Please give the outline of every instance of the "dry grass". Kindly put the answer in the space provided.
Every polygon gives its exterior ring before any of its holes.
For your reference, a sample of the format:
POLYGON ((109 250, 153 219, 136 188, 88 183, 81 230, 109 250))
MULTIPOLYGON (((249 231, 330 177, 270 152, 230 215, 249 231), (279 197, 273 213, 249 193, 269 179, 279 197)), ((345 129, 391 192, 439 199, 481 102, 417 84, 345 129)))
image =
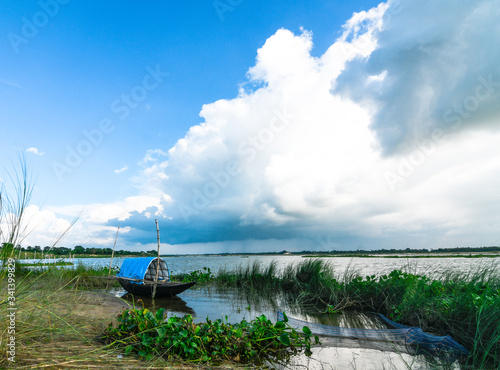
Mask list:
MULTIPOLYGON (((161 359, 146 362, 131 356, 125 356, 121 353, 108 348, 101 343, 99 339, 105 328, 127 304, 120 299, 104 293, 96 293, 63 289, 54 291, 50 289, 45 289, 32 292, 24 292, 18 301, 18 308, 16 320, 16 350, 15 363, 8 363, 4 350, 0 359, 0 367, 35 369, 112 369, 116 368, 127 369, 192 368, 192 366, 177 364, 170 364, 161 359)), ((6 326, 2 325, 2 337, 7 337, 6 326)), ((6 313, 2 304, 2 317, 6 317, 6 313)))

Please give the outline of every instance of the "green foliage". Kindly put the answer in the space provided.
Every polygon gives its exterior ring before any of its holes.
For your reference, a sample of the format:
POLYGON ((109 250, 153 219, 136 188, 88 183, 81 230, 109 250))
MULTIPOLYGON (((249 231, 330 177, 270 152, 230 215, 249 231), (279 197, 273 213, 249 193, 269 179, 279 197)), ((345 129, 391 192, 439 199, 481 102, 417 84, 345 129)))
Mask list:
POLYGON ((31 263, 19 263, 19 266, 22 267, 38 267, 57 266, 71 266, 75 265, 71 262, 61 261, 57 261, 53 263, 45 263, 41 262, 31 263))
POLYGON ((211 271, 210 268, 205 267, 204 266, 202 270, 195 270, 188 274, 184 274, 174 277, 177 280, 184 282, 190 282, 195 281, 199 283, 204 283, 212 281, 214 279, 214 275, 211 271))
POLYGON ((500 286, 500 278, 497 265, 493 264, 481 270, 464 273, 445 273, 435 278, 413 274, 399 270, 395 270, 386 275, 362 277, 354 273, 345 273, 342 279, 335 278, 332 268, 323 260, 316 259, 285 267, 284 271, 279 274, 275 271, 273 276, 264 277, 262 273, 267 268, 254 265, 245 268, 241 268, 234 273, 222 272, 215 277, 215 282, 225 286, 239 287, 247 294, 255 294, 273 296, 279 291, 293 304, 299 305, 303 308, 321 312, 335 313, 344 310, 355 310, 381 313, 390 318, 405 325, 421 327, 425 331, 438 335, 449 335, 472 352, 466 362, 473 368, 498 368, 500 364, 500 286))
POLYGON ((90 289, 112 287, 119 287, 120 286, 117 280, 109 281, 109 280, 94 278, 102 276, 116 275, 119 269, 115 267, 111 268, 110 274, 108 267, 98 267, 100 268, 85 266, 82 264, 67 268, 52 265, 41 266, 27 267, 17 263, 16 268, 16 274, 24 279, 31 284, 33 284, 33 288, 40 289, 50 287, 57 289, 64 287, 70 289, 90 289))
MULTIPOLYGON (((244 363, 269 358, 282 352, 287 349, 295 353, 303 348, 310 354, 310 348, 312 341, 312 332, 305 326, 301 334, 284 322, 278 322, 274 324, 263 315, 250 322, 244 320, 236 324, 230 324, 220 319, 213 321, 208 319, 202 323, 195 323, 190 315, 182 317, 173 316, 165 320, 165 311, 162 307, 154 313, 145 308, 124 310, 119 316, 116 325, 110 324, 101 338, 112 346, 122 348, 126 354, 135 354, 142 358, 149 359, 158 356, 202 363, 219 364, 225 361, 231 361, 244 363)), ((314 337, 315 342, 319 342, 318 338, 314 337)))

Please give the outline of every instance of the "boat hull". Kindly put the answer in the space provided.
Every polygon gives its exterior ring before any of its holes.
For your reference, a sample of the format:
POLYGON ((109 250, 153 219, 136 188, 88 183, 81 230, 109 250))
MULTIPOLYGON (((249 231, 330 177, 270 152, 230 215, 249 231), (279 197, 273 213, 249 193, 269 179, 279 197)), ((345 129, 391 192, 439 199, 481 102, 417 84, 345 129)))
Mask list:
MULTIPOLYGON (((155 298, 168 298, 173 297, 181 293, 190 288, 196 284, 196 282, 181 283, 177 282, 169 282, 167 283, 159 283, 156 288, 156 293, 155 298)), ((136 283, 126 280, 122 279, 118 279, 119 282, 126 291, 134 295, 146 297, 152 297, 154 286, 153 284, 136 283)))

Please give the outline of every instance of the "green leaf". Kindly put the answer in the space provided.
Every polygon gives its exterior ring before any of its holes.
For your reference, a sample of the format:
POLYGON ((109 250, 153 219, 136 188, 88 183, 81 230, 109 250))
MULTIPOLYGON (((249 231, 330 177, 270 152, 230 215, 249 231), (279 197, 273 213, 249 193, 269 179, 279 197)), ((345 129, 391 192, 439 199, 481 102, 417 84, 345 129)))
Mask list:
POLYGON ((155 320, 155 317, 152 312, 148 311, 145 315, 145 316, 148 320, 153 321, 155 320))
POLYGON ((310 329, 306 326, 304 326, 302 330, 303 330, 304 334, 309 335, 313 334, 312 333, 310 329))
POLYGON ((166 331, 165 327, 158 327, 157 329, 156 327, 156 332, 157 332, 159 337, 165 337, 166 335, 166 331))
POLYGON ((288 334, 284 333, 278 338, 281 343, 286 346, 290 346, 290 340, 288 334))
POLYGON ((132 345, 127 345, 129 346, 125 347, 124 353, 127 355, 129 355, 131 351, 132 352, 134 348, 132 345))
POLYGON ((275 325, 275 328, 278 329, 285 329, 286 326, 284 322, 282 321, 277 321, 275 325))
POLYGON ((161 321, 163 320, 164 316, 165 308, 159 308, 156 313, 155 318, 156 316, 156 320, 161 321))

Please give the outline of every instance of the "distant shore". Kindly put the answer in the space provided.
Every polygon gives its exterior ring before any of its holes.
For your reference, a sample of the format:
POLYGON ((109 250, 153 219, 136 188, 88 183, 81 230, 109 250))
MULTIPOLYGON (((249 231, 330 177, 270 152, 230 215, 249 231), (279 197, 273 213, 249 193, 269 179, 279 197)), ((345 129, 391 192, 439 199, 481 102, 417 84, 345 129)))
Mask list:
MULTIPOLYGON (((248 257, 251 256, 270 256, 277 255, 281 256, 285 255, 318 258, 326 257, 373 258, 491 258, 500 257, 500 246, 490 246, 488 247, 464 247, 450 248, 428 249, 390 249, 368 250, 342 250, 320 251, 309 251, 305 250, 298 252, 293 252, 285 250, 278 252, 236 253, 217 253, 175 254, 161 254, 161 257, 165 257, 170 258, 188 256, 211 256, 215 257, 234 256, 248 257)), ((50 259, 111 258, 111 253, 105 253, 110 249, 105 249, 93 248, 92 251, 99 251, 96 253, 72 253, 71 249, 67 248, 63 248, 65 253, 59 253, 58 248, 54 248, 50 253, 41 254, 40 252, 26 251, 22 250, 17 256, 20 259, 50 259)), ((129 252, 122 250, 114 254, 114 258, 154 257, 157 255, 154 251, 142 252, 129 252)))

